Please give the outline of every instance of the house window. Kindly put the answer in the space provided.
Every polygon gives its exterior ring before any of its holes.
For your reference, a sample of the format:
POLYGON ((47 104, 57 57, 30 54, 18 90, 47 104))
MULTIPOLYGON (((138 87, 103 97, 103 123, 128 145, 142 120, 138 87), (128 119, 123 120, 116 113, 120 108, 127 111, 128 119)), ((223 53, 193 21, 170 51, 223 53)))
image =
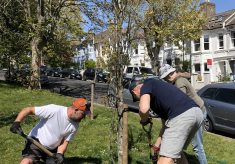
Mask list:
POLYGON ((233 47, 235 47, 235 31, 232 31, 231 34, 231 38, 233 47))
POLYGON ((194 42, 194 50, 196 51, 200 51, 200 39, 196 40, 194 42))
POLYGON ((199 62, 198 64, 196 64, 194 65, 195 69, 195 72, 200 72, 201 71, 199 62))
POLYGON ((139 48, 135 49, 135 54, 138 54, 138 49, 139 48))
POLYGON ((209 50, 209 35, 205 35, 204 38, 204 50, 209 50))
POLYGON ((209 71, 209 68, 207 67, 207 63, 204 63, 204 69, 205 71, 209 71))
POLYGON ((218 36, 219 42, 219 49, 224 49, 224 45, 223 34, 219 34, 218 36))

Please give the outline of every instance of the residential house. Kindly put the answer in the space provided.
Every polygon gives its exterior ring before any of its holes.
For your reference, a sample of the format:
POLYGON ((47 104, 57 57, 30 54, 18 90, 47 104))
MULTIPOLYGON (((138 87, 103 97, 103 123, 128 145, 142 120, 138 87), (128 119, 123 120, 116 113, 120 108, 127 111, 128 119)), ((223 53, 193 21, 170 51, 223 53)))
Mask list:
POLYGON ((201 4, 201 8, 202 12, 206 13, 209 18, 208 23, 204 26, 202 35, 201 35, 200 39, 191 42, 192 58, 192 69, 193 77, 192 81, 195 86, 199 87, 199 88, 208 83, 221 81, 226 78, 232 78, 235 73, 235 9, 216 14, 215 9, 215 4, 208 1, 201 4))
POLYGON ((130 65, 143 66, 150 68, 151 68, 151 64, 150 59, 148 55, 146 44, 144 38, 144 33, 142 32, 137 32, 136 35, 136 39, 132 41, 134 42, 132 44, 136 46, 131 46, 129 51, 130 65))
POLYGON ((82 43, 77 44, 75 47, 75 54, 73 58, 73 60, 75 63, 79 63, 80 67, 80 68, 84 68, 85 65, 85 61, 88 60, 92 60, 96 61, 96 54, 94 46, 94 35, 92 34, 90 35, 85 39, 80 42, 82 43))
MULTIPOLYGON (((108 60, 108 56, 109 54, 112 50, 112 44, 114 37, 108 30, 105 31, 97 34, 92 37, 89 37, 76 47, 77 48, 76 52, 78 53, 74 56, 74 61, 83 65, 84 61, 88 59, 94 59, 92 60, 99 62, 97 63, 99 67, 102 67, 102 62, 106 62, 108 60)), ((128 52, 130 60, 130 65, 142 66, 151 67, 150 59, 149 58, 147 54, 146 45, 143 39, 143 33, 140 32, 136 34, 136 40, 135 38, 132 44, 136 46, 128 46, 130 47, 127 52, 128 52)), ((122 44, 127 44, 124 40, 122 44)), ((122 31, 125 32, 125 30, 122 31)))

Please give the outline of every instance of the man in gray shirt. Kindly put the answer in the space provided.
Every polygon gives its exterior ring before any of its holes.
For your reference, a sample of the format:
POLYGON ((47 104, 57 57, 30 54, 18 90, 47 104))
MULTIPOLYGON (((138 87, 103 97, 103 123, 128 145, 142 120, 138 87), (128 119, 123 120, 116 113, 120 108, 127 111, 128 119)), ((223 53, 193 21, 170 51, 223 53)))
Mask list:
MULTIPOLYGON (((191 99, 193 99, 195 103, 199 106, 204 113, 205 116, 206 109, 205 111, 204 101, 198 96, 190 82, 186 79, 187 78, 182 77, 180 73, 176 72, 176 69, 171 66, 167 64, 166 64, 159 69, 160 78, 163 79, 168 82, 171 83, 181 90, 183 92, 188 95, 191 99)), ((192 141, 193 148, 195 152, 200 164, 207 164, 207 161, 203 145, 203 141, 202 134, 203 130, 201 126, 195 135, 192 141)))

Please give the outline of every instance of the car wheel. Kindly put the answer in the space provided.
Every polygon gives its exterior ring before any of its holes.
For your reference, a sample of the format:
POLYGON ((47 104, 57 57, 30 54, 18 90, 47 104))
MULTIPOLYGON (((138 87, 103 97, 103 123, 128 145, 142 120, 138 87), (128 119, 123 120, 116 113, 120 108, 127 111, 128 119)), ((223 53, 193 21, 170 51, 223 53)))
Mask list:
POLYGON ((203 127, 205 131, 212 132, 213 131, 213 127, 212 122, 210 119, 210 118, 207 117, 204 121, 203 126, 203 127))

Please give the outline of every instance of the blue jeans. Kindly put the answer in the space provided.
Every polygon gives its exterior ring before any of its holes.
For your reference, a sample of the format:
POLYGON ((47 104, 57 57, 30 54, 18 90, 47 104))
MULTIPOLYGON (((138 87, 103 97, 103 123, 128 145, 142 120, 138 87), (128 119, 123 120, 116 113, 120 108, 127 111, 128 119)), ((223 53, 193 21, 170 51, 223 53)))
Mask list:
POLYGON ((202 137, 203 127, 201 126, 196 133, 193 139, 192 138, 192 143, 194 152, 195 152, 200 164, 207 164, 207 161, 203 145, 203 139, 202 137))

